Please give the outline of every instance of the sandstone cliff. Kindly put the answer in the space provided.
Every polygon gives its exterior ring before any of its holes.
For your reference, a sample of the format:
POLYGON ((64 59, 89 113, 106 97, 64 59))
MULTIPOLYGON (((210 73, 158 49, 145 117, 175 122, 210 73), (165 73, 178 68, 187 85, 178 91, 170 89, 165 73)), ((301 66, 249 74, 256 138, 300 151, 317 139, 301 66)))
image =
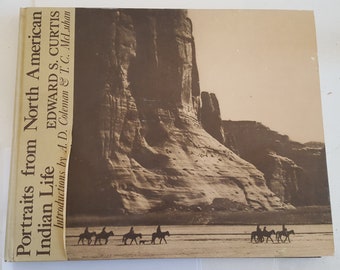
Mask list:
POLYGON ((220 109, 218 100, 215 94, 206 92, 202 92, 201 95, 202 106, 201 109, 201 119, 202 127, 213 137, 223 144, 225 139, 223 130, 222 125, 222 121, 220 113, 220 109))
MULTIPOLYGON (((280 209, 288 207, 267 187, 263 174, 252 165, 238 156, 222 144, 224 133, 219 130, 214 138, 202 128, 202 123, 208 124, 207 114, 201 115, 200 93, 198 71, 195 55, 195 45, 192 33, 192 24, 184 10, 80 10, 76 14, 77 27, 76 40, 75 97, 73 142, 69 169, 68 209, 69 214, 86 212, 97 213, 140 213, 161 210, 193 210, 200 211, 216 209, 226 210, 233 209, 280 209)), ((217 99, 209 94, 210 106, 202 105, 202 110, 214 115, 216 121, 214 125, 218 126, 219 116, 217 99)), ((202 98, 205 103, 204 93, 202 98)))
POLYGON ((223 121, 223 125, 225 138, 225 145, 231 149, 241 157, 255 165, 260 170, 264 173, 267 183, 271 190, 279 196, 283 201, 291 203, 296 206, 301 205, 329 205, 329 195, 325 151, 324 144, 315 142, 303 144, 296 142, 290 140, 288 136, 282 135, 255 121, 223 121))

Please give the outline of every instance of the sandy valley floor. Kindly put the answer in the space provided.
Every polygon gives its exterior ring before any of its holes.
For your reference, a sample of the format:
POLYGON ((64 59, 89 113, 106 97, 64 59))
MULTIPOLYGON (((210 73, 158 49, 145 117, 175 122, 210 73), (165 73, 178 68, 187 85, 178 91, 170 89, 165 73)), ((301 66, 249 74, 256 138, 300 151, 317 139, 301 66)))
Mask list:
MULTIPOLYGON (((113 231, 114 235, 110 237, 107 245, 93 245, 94 240, 90 245, 78 245, 79 234, 83 232, 85 228, 68 228, 66 236, 66 244, 68 256, 70 260, 87 259, 139 258, 156 258, 165 257, 169 258, 188 257, 305 257, 324 256, 333 254, 333 244, 332 225, 287 225, 287 230, 295 230, 295 235, 290 235, 291 242, 282 243, 278 243, 273 235, 274 244, 270 241, 267 243, 250 243, 250 233, 255 230, 255 226, 233 226, 201 225, 193 226, 162 226, 162 231, 169 231, 171 235, 167 238, 167 244, 163 243, 159 244, 159 240, 156 240, 156 244, 151 244, 151 234, 156 231, 156 226, 134 226, 135 233, 142 233, 143 239, 148 241, 144 244, 137 245, 133 242, 131 246, 122 244, 122 235, 128 232, 130 227, 125 226, 115 227, 106 226, 106 231, 113 231)), ((280 230, 281 226, 274 225, 272 226, 268 225, 266 230, 280 230)), ((95 231, 99 233, 102 227, 90 227, 88 231, 95 231)))

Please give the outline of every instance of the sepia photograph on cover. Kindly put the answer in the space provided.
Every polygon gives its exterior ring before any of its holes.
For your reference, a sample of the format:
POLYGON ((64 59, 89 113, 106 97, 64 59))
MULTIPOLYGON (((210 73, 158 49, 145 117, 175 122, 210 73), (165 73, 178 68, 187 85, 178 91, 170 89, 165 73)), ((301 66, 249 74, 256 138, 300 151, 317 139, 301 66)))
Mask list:
POLYGON ((75 37, 74 102, 72 145, 68 169, 68 178, 66 212, 66 251, 69 259, 156 258, 201 257, 313 257, 333 254, 333 236, 322 119, 314 16, 312 11, 252 10, 178 10, 106 9, 76 9, 75 37))

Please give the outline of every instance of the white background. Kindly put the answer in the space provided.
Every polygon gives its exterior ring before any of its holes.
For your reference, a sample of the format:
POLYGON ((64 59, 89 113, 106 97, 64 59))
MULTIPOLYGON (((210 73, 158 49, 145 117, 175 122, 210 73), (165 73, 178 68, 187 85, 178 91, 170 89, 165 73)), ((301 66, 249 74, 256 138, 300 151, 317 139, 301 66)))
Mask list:
POLYGON ((214 0, 205 1, 201 0, 167 0, 163 1, 139 0, 101 1, 97 0, 77 1, 56 0, 46 1, 38 1, 0 0, 0 92, 0 182, 0 249, 3 269, 59 269, 126 269, 147 270, 158 269, 166 270, 171 269, 201 270, 212 269, 262 269, 340 269, 340 253, 339 249, 340 241, 340 197, 338 193, 340 186, 339 178, 340 174, 340 0, 226 0, 222 1, 214 0), (34 263, 3 263, 3 253, 10 161, 10 152, 12 133, 14 96, 18 39, 19 7, 28 7, 30 6, 116 7, 201 8, 248 9, 281 9, 314 10, 316 23, 321 90, 329 180, 331 191, 331 197, 335 243, 335 256, 331 257, 317 258, 277 259, 273 258, 263 259, 178 259, 94 261, 34 263))

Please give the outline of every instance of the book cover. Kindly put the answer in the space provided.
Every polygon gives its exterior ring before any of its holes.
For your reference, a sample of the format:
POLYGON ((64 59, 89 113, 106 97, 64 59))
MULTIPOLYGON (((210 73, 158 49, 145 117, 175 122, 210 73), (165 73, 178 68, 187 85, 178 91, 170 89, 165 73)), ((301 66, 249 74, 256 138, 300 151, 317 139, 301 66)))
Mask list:
POLYGON ((27 8, 22 10, 19 51, 16 126, 14 142, 6 251, 8 261, 140 258, 216 257, 311 257, 333 255, 333 239, 325 149, 323 134, 314 17, 312 11, 256 10, 100 9, 27 8))

